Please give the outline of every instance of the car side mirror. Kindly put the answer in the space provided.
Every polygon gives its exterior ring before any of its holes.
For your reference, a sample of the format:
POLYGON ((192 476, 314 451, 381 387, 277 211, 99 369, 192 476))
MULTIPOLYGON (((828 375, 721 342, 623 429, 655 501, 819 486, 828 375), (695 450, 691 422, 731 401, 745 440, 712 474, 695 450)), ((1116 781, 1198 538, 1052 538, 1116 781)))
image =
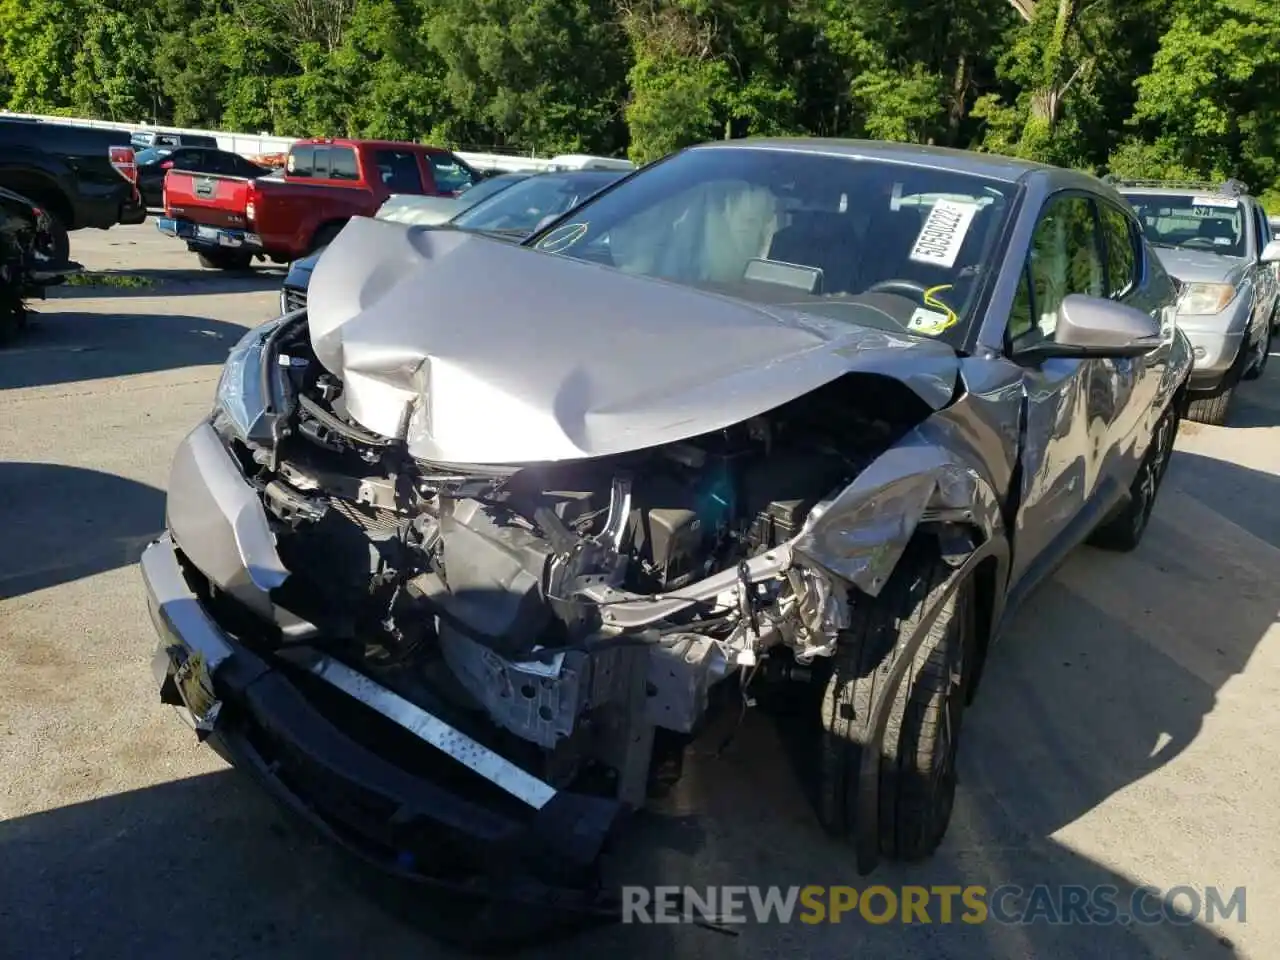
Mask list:
POLYGON ((1059 308, 1053 340, 1045 340, 1014 349, 1012 358, 1019 362, 1034 363, 1053 358, 1091 359, 1100 358, 1128 358, 1146 355, 1164 342, 1160 322, 1141 310, 1107 299, 1073 293, 1065 298, 1059 308))
POLYGON ((1260 262, 1266 264, 1280 262, 1280 240, 1273 239, 1264 247, 1259 257, 1260 262))
POLYGON ((167 160, 160 163, 160 168, 164 170, 171 170, 174 166, 174 162, 171 160, 167 160))

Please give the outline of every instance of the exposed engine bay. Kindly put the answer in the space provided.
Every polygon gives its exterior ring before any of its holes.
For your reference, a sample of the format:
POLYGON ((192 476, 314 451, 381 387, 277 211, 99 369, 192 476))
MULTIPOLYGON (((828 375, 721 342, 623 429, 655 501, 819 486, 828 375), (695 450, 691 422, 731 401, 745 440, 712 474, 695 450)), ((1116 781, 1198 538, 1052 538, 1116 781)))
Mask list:
POLYGON ((281 635, 321 645, 408 697, 443 699, 480 716, 539 756, 540 774, 563 784, 593 760, 617 771, 621 798, 640 804, 654 727, 688 735, 701 724, 713 686, 743 670, 751 676, 774 654, 791 666, 829 655, 849 617, 850 585, 785 553, 814 510, 842 490, 864 467, 930 412, 916 396, 891 379, 867 375, 846 377, 760 417, 689 441, 590 460, 502 467, 423 462, 408 455, 401 443, 371 433, 344 415, 343 384, 316 361, 303 323, 283 330, 273 349, 290 415, 276 423, 274 444, 253 449, 236 440, 232 446, 274 520, 278 553, 291 576, 272 596, 297 619, 281 635), (773 575, 747 566, 768 562, 773 575))

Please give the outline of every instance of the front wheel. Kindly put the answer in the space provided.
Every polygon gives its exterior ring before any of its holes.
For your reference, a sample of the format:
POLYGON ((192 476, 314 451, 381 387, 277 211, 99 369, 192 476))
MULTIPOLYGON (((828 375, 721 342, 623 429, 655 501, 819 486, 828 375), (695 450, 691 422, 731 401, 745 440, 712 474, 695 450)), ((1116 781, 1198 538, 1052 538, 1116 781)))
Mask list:
POLYGON ((1198 398, 1192 398, 1188 405, 1187 412, 1187 418, 1195 422, 1216 426, 1222 426, 1226 424, 1230 406, 1234 393, 1234 386, 1220 388, 1214 395, 1198 398))
MULTIPOLYGON (((895 696, 883 741, 878 786, 879 849, 886 858, 913 860, 930 856, 941 842, 949 825, 956 789, 956 760, 968 682, 976 647, 976 625, 973 581, 967 581, 949 598, 911 664, 895 696)), ((821 753, 817 795, 820 821, 833 834, 845 836, 855 828, 862 751, 869 746, 873 705, 903 647, 953 572, 927 539, 917 538, 908 547, 879 597, 855 600, 852 626, 841 634, 821 708, 823 748, 821 753)))
POLYGON ((1273 341, 1273 328, 1269 321, 1266 332, 1257 354, 1244 376, 1245 380, 1256 380, 1262 376, 1268 363, 1273 341))
POLYGON ((70 241, 68 229, 61 219, 54 214, 46 210, 45 212, 48 218, 48 227, 38 244, 41 253, 54 263, 60 265, 70 260, 70 241))

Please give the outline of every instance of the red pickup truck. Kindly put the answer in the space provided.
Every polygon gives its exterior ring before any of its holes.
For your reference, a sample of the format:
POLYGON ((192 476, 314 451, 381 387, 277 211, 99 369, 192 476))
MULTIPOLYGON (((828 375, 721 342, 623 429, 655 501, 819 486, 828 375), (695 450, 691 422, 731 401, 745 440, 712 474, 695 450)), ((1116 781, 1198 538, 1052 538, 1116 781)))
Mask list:
POLYGON ((183 239, 205 267, 240 270, 249 267, 255 257, 285 264, 329 243, 351 216, 372 216, 391 194, 455 195, 479 179, 480 175, 448 150, 413 143, 342 139, 300 140, 291 146, 283 174, 250 179, 231 175, 194 173, 171 168, 166 174, 163 187, 165 216, 156 221, 160 232, 183 239))

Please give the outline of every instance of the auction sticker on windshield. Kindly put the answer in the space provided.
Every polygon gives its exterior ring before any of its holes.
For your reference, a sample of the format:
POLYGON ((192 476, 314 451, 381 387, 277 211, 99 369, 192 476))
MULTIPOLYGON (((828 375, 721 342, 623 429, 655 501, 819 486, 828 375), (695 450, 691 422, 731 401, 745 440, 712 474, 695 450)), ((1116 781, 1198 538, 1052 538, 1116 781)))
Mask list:
POLYGON ((947 314, 923 308, 917 308, 909 319, 907 326, 910 331, 930 336, 935 335, 944 331, 954 324, 953 318, 947 314))
POLYGON ((949 268, 953 267, 978 208, 976 204, 939 199, 933 206, 909 255, 911 261, 949 268))
POLYGON ((1192 199, 1192 216, 1199 218, 1207 218, 1216 216, 1223 210, 1237 210, 1240 202, 1231 198, 1197 196, 1192 199))

